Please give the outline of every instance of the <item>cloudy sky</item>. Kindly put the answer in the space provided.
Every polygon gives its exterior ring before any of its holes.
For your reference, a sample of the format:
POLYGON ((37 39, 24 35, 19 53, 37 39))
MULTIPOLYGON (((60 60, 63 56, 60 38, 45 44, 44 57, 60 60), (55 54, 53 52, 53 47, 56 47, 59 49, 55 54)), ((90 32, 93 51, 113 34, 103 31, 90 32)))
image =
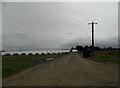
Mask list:
POLYGON ((77 44, 85 46, 86 45, 91 45, 91 25, 88 25, 88 23, 93 21, 98 23, 95 27, 95 46, 104 47, 108 46, 117 47, 118 45, 118 3, 116 2, 3 2, 2 5, 2 46, 3 50, 37 50, 41 49, 58 48, 68 48, 75 47, 77 44))

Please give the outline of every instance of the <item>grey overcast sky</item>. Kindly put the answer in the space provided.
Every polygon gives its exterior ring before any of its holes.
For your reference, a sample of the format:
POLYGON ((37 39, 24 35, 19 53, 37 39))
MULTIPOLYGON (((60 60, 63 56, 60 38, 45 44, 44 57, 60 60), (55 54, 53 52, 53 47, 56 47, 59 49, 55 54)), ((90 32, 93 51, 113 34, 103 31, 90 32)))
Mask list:
POLYGON ((118 45, 118 3, 116 2, 3 2, 2 5, 2 46, 3 50, 36 50, 40 49, 59 48, 68 48, 75 47, 78 41, 79 45, 81 45, 85 46, 86 45, 91 45, 91 25, 88 25, 88 22, 96 22, 99 24, 95 25, 95 46, 104 47, 108 46, 117 47, 118 45))

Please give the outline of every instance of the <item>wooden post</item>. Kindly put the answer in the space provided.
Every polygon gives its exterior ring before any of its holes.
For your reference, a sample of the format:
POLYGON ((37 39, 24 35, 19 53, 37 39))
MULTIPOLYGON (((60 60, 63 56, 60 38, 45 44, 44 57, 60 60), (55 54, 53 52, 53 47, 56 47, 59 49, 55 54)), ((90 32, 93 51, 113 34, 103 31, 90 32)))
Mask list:
POLYGON ((88 24, 92 24, 92 56, 94 56, 94 24, 98 24, 93 22, 92 23, 88 23, 88 24))

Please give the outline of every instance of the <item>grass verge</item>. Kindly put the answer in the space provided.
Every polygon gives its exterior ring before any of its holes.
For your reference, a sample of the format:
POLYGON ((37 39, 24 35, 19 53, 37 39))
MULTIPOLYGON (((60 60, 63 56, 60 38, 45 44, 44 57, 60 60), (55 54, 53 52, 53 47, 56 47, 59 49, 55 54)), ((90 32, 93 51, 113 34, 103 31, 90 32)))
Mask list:
MULTIPOLYGON (((108 63, 106 62, 115 63, 120 63, 120 55, 119 57, 120 53, 120 50, 101 50, 97 51, 94 51, 94 56, 92 56, 85 59, 89 59, 97 62, 108 63)), ((83 58, 83 53, 81 50, 80 52, 76 52, 79 53, 83 58)))
POLYGON ((89 59, 97 62, 108 63, 106 62, 115 63, 120 63, 120 57, 119 59, 120 51, 118 50, 102 50, 100 51, 95 51, 95 52, 94 56, 89 57, 89 59))
POLYGON ((51 58, 55 58, 60 57, 68 53, 61 53, 63 54, 58 54, 44 55, 23 55, 17 56, 19 55, 11 56, 2 56, 2 78, 5 78, 15 74, 16 73, 17 73, 25 69, 29 68, 33 66, 41 63, 46 62, 46 60, 44 59, 51 58))

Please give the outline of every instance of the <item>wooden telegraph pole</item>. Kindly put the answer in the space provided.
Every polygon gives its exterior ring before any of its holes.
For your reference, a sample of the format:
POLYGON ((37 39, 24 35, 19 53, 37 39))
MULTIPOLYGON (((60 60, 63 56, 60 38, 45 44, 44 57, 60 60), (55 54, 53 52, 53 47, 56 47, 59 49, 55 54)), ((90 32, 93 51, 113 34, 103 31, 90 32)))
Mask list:
POLYGON ((92 57, 94 54, 94 24, 98 24, 94 22, 90 23, 88 23, 89 25, 92 24, 92 57))

